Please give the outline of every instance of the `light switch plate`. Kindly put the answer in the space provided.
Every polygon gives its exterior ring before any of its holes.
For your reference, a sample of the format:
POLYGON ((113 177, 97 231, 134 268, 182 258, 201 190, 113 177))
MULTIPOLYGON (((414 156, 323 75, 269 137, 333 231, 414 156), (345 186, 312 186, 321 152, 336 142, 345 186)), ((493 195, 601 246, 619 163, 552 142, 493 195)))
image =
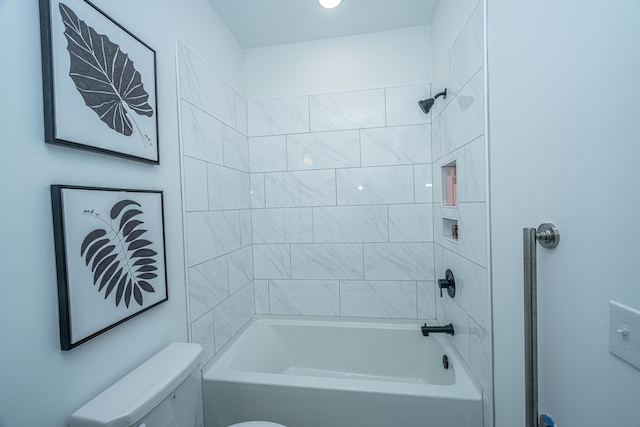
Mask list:
POLYGON ((609 338, 609 351, 613 354, 640 370, 640 311, 623 305, 614 301, 610 301, 609 338))

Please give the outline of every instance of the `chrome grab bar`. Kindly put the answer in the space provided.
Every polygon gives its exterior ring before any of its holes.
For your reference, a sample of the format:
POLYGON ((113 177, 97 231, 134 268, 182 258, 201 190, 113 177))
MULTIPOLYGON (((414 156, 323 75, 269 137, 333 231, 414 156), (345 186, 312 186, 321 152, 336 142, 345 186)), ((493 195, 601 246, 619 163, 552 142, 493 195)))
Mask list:
POLYGON ((548 248, 554 248, 558 245, 560 236, 556 225, 545 223, 536 228, 523 228, 524 267, 524 302, 525 356, 525 413, 526 427, 539 427, 538 414, 538 366, 537 335, 537 275, 536 242, 540 242, 541 246, 548 248))

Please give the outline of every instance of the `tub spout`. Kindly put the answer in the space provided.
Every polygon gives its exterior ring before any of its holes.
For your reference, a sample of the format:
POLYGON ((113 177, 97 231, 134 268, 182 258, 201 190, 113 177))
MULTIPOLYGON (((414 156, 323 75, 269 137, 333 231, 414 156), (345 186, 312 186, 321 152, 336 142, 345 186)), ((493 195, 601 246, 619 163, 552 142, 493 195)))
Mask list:
POLYGON ((448 325, 442 326, 429 326, 428 327, 426 323, 421 327, 421 331, 424 337, 425 336, 429 336, 430 333, 445 333, 453 336, 454 334, 454 328, 452 324, 450 322, 448 325))

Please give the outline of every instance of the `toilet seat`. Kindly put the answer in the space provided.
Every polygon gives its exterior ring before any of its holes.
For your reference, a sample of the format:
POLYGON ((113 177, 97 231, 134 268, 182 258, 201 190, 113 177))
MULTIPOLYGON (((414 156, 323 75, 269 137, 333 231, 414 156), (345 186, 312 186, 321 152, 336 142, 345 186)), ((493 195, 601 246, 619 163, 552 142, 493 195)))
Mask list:
POLYGON ((260 421, 252 421, 250 422, 243 422, 235 424, 228 426, 229 427, 287 427, 280 424, 270 422, 260 421))

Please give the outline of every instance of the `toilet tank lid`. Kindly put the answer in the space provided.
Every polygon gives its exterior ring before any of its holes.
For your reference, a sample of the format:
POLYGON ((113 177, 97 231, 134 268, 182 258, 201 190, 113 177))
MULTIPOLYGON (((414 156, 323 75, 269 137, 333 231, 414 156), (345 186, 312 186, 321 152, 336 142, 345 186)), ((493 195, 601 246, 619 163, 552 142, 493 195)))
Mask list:
POLYGON ((191 343, 172 343, 121 379, 71 415, 69 427, 126 427, 130 426, 147 414, 167 397, 199 366, 203 350, 199 344, 191 343))

